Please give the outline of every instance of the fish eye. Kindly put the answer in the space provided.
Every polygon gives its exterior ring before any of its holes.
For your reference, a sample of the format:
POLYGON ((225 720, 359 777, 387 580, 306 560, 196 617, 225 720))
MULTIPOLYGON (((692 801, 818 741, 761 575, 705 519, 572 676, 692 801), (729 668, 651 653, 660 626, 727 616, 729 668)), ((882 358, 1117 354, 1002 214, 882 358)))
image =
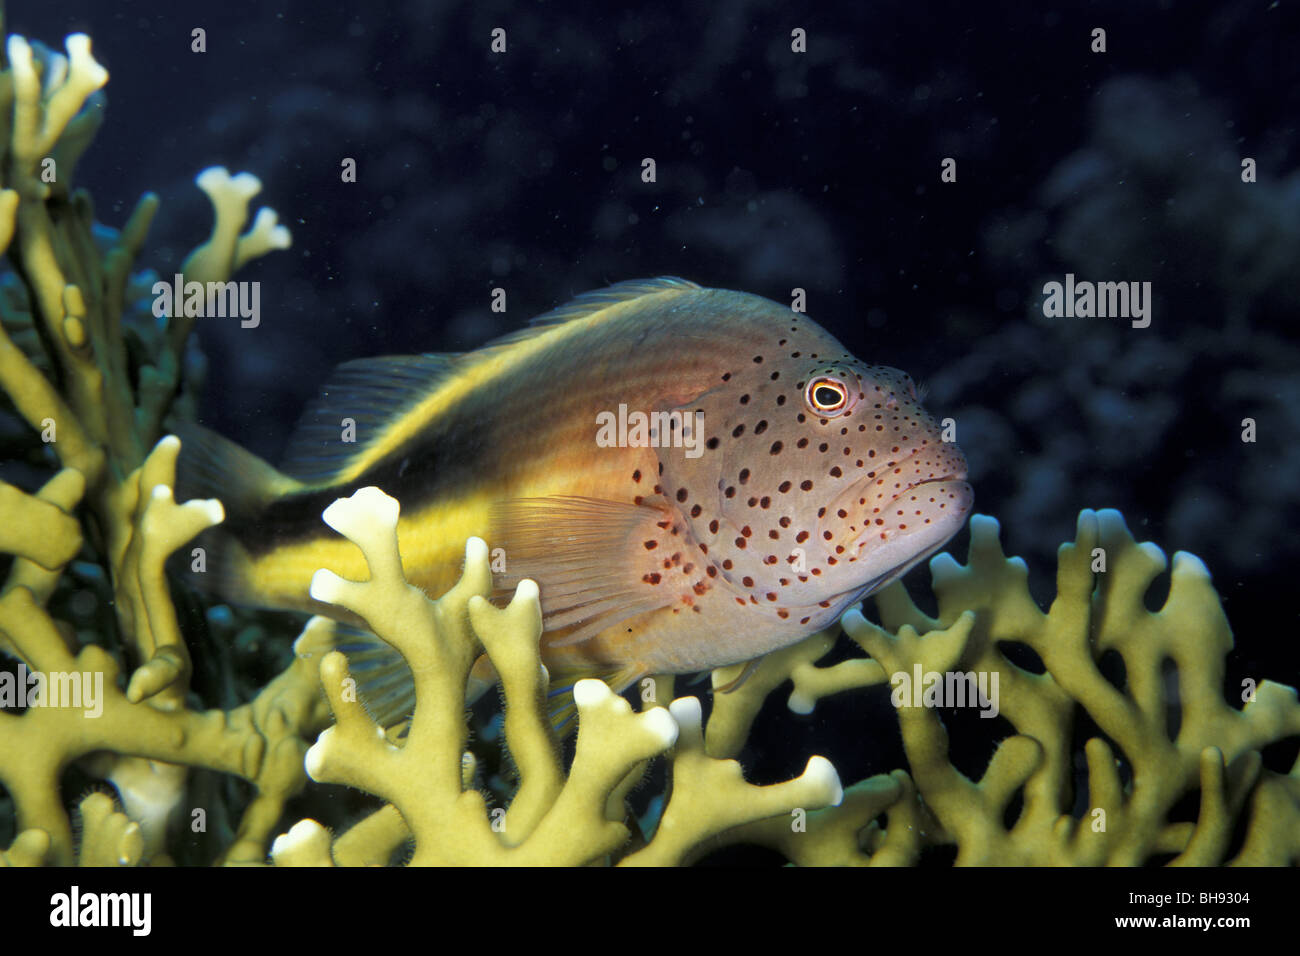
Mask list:
POLYGON ((825 417, 835 417, 847 410, 850 392, 846 383, 836 377, 822 376, 813 379, 808 385, 805 391, 805 401, 809 409, 818 415, 825 417))

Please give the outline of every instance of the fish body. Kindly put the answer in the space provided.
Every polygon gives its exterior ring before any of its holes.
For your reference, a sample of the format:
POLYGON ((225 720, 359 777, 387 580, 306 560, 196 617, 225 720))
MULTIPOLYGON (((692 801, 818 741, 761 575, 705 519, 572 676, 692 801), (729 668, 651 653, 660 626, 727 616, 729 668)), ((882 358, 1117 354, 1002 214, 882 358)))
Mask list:
POLYGON ((332 501, 372 484, 400 501, 399 546, 408 579, 435 597, 456 583, 466 537, 486 539, 506 588, 527 577, 538 582, 544 616, 541 654, 552 674, 607 676, 620 687, 645 674, 690 672, 751 659, 824 628, 852 605, 934 552, 961 527, 973 503, 963 455, 922 407, 912 379, 895 369, 862 363, 808 317, 752 294, 704 288, 677 278, 624 283, 584 295, 515 334, 472 353, 367 359, 346 364, 306 415, 280 472, 211 434, 182 435, 181 492, 223 498, 228 516, 211 540, 212 573, 196 577, 237 603, 338 615, 307 596, 311 575, 322 566, 354 580, 369 576, 360 550, 325 525, 319 515, 332 501), (345 441, 348 420, 355 426, 355 442, 345 441))

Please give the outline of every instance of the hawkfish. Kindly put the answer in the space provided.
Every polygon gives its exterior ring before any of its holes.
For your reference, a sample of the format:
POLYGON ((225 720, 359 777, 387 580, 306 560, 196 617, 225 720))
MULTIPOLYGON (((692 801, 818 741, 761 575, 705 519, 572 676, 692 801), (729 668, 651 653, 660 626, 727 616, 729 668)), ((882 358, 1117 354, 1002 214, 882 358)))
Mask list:
MULTIPOLYGON (((539 652, 557 688, 589 675, 604 678, 617 692, 645 675, 692 673, 757 658, 828 626, 849 608, 935 552, 961 528, 974 502, 963 454, 925 410, 913 380, 900 370, 859 360, 807 316, 759 296, 661 278, 626 282, 580 296, 517 332, 472 352, 361 359, 346 363, 305 414, 279 470, 209 431, 182 431, 180 491, 223 500, 227 519, 208 535, 208 568, 193 577, 234 603, 339 616, 340 610, 310 599, 310 578, 321 567, 358 581, 369 577, 361 551, 320 519, 329 503, 372 485, 400 501, 398 544, 408 580, 436 598, 460 575, 464 542, 475 535, 489 543, 503 593, 525 578, 539 584, 544 629, 539 652)), ((360 688, 373 708, 392 718, 411 705, 410 679, 388 646, 358 638, 345 647, 361 661, 360 688)), ((475 673, 491 675, 485 659, 475 673)))

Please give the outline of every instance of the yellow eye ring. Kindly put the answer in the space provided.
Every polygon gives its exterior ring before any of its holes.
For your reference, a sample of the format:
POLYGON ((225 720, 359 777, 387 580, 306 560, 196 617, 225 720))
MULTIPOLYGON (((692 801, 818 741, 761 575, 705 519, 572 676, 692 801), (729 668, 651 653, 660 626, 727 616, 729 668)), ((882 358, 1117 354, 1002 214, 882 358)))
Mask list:
POLYGON ((847 384, 837 378, 822 376, 810 381, 805 391, 805 402, 809 409, 815 414, 825 417, 837 416, 845 410, 848 404, 850 393, 847 384))

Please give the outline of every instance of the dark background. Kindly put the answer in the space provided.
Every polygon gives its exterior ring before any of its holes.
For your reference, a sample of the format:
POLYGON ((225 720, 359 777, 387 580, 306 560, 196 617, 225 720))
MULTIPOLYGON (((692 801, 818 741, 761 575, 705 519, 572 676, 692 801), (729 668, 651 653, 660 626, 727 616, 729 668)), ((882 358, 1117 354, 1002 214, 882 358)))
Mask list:
POLYGON ((867 361, 898 366, 929 385, 931 412, 955 416, 981 511, 1001 518, 1007 551, 1028 558, 1039 598, 1051 597, 1054 554, 1082 507, 1120 507, 1137 537, 1198 554, 1209 566, 1238 636, 1228 687, 1247 675, 1300 683, 1294 572, 1300 552, 1300 353, 1293 334, 1300 305, 1300 20, 1294 3, 1081 3, 1050 11, 1037 3, 843 3, 813 10, 771 0, 616 6, 544 3, 131 2, 126 0, 9 1, 9 30, 50 42, 84 29, 111 74, 107 123, 77 172, 104 222, 120 226, 141 191, 159 191, 164 204, 141 262, 169 277, 211 224, 206 201, 191 178, 213 163, 256 174, 295 242, 240 274, 262 282, 262 326, 204 320, 198 334, 209 364, 204 421, 275 462, 299 411, 339 361, 376 354, 469 349, 582 291, 623 279, 669 274, 788 301, 793 286, 807 289, 810 314, 867 361), (1043 319, 1041 285, 1070 271, 1087 280, 1153 282, 1152 326, 1133 330, 1124 319, 1043 319), (509 292, 508 314, 489 312, 491 288, 509 292), (340 160, 357 158, 359 182, 340 183, 340 160), (1257 159, 1259 183, 1240 183, 1243 156, 1257 159), (1091 28, 1106 28, 1108 53, 1090 53, 1091 28), (190 53, 190 29, 207 29, 207 53, 190 53), (957 183, 940 183, 940 160, 957 158, 957 183), (508 53, 489 53, 490 31, 507 30, 508 53), (641 183, 640 160, 657 159, 658 183, 641 183), (807 29, 808 53, 790 52, 792 28, 807 29), (1258 443, 1240 442, 1243 417, 1257 419, 1258 443))

